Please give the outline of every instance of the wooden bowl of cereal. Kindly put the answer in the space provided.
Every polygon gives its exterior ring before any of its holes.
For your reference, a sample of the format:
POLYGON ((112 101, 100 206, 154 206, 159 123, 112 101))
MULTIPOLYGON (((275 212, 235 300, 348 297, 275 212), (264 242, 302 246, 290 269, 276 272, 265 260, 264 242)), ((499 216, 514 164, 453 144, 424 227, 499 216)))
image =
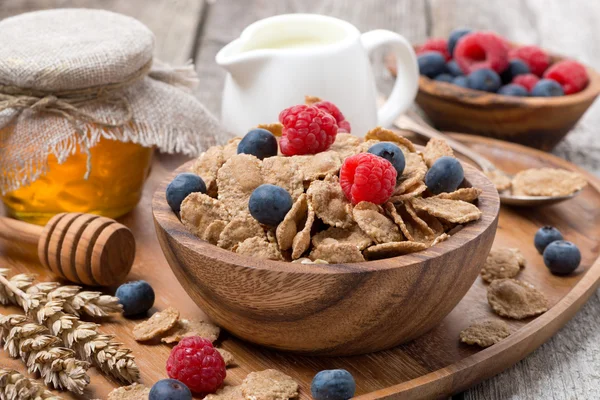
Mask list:
MULTIPOLYGON (((281 350, 323 355, 354 355, 384 350, 418 337, 438 324, 464 296, 475 280, 491 247, 496 231, 500 203, 496 189, 483 173, 463 163, 465 177, 460 190, 443 201, 426 199, 409 191, 382 207, 364 202, 345 210, 355 219, 345 228, 328 228, 322 210, 344 200, 329 194, 312 192, 310 188, 326 187, 337 180, 337 176, 315 177, 306 193, 301 189, 287 219, 308 197, 308 216, 304 218, 305 227, 293 225, 301 240, 303 232, 309 232, 313 249, 294 255, 297 260, 311 263, 289 262, 291 251, 281 251, 283 261, 265 259, 269 249, 284 249, 282 230, 259 232, 260 238, 250 237, 232 246, 232 237, 253 229, 253 222, 245 216, 237 216, 218 229, 215 216, 223 218, 220 200, 198 193, 191 193, 181 205, 182 221, 167 203, 164 193, 168 184, 178 173, 201 170, 202 159, 181 165, 157 189, 152 202, 155 225, 160 245, 174 273, 188 294, 216 323, 238 337, 257 344, 281 350), (375 245, 369 238, 365 246, 361 245, 361 236, 355 241, 357 231, 373 233, 366 225, 373 217, 396 227, 376 234, 402 232, 398 242, 375 245), (438 233, 428 239, 417 239, 427 227, 438 233), (426 204, 445 204, 439 210, 428 209, 426 204), (214 231, 220 231, 218 245, 214 245, 214 231), (425 208, 440 218, 432 218, 424 213, 425 208), (202 233, 191 231, 201 226, 205 227, 202 233), (304 229, 310 219, 314 229, 304 229), (471 218, 472 210, 476 210, 477 218, 471 218), (428 225, 419 228, 419 221, 428 225), (317 259, 327 259, 327 265, 317 259)), ((329 151, 316 156, 272 157, 262 161, 262 173, 275 165, 278 174, 296 157, 312 157, 307 165, 330 165, 322 160, 331 156, 329 151)), ((233 156, 219 168, 218 176, 227 175, 222 171, 251 170, 250 166, 242 167, 241 160, 249 160, 247 154, 233 156)), ((401 185, 408 182, 415 160, 424 164, 422 155, 416 151, 409 157, 401 185)), ((361 142, 350 134, 339 134, 333 148, 341 141, 361 142)), ((238 189, 252 181, 251 177, 245 174, 238 189)), ((219 198, 229 183, 222 181, 219 185, 219 198)), ((216 152, 227 153, 229 144, 216 152)), ((293 252, 300 241, 294 237, 293 252)), ((380 140, 393 140, 385 135, 380 140)))

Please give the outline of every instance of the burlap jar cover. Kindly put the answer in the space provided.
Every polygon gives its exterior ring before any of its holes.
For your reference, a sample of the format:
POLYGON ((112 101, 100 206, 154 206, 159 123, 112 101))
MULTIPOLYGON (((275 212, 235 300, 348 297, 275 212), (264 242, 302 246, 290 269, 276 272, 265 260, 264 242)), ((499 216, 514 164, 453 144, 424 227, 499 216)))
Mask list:
POLYGON ((107 11, 83 9, 57 9, 23 14, 0 21, 0 140, 0 191, 4 194, 34 181, 46 172, 48 156, 52 153, 61 163, 78 150, 88 152, 102 137, 157 147, 162 151, 197 155, 207 144, 202 132, 217 132, 223 129, 218 122, 188 91, 198 81, 192 66, 173 68, 153 60, 154 36, 146 26, 132 18, 107 11))

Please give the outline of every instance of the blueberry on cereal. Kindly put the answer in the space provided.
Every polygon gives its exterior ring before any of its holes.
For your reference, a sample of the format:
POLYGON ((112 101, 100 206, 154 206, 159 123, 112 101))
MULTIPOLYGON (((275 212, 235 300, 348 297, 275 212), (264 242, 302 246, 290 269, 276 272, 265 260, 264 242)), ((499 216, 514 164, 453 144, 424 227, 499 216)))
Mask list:
POLYGON ((563 240, 563 236, 559 230, 554 227, 550 226, 544 226, 537 231, 534 237, 534 244, 539 253, 542 254, 547 246, 554 241, 563 240))
POLYGON ((155 383, 149 393, 149 400, 192 400, 192 395, 190 389, 183 383, 175 379, 162 379, 155 383))
POLYGON ((425 177, 425 183, 429 191, 436 195, 442 193, 450 193, 456 191, 464 179, 464 171, 460 163, 456 158, 448 156, 444 156, 436 160, 427 173, 425 177))
POLYGON ((581 259, 581 255, 580 251, 576 245, 567 241, 560 240, 550 243, 543 252, 543 259, 545 264, 553 274, 560 275, 567 275, 573 272, 580 265, 581 259))
POLYGON ((404 155, 400 148, 396 145, 390 142, 381 142, 371 146, 368 150, 368 152, 383 158, 389 161, 397 172, 397 178, 400 178, 405 168, 406 163, 404 155))
POLYGON ((311 384, 311 394, 315 400, 346 400, 352 398, 355 393, 356 385, 354 379, 350 373, 344 369, 322 370, 315 376, 311 384))
POLYGON ((261 160, 268 157, 276 156, 278 151, 278 144, 274 135, 265 129, 258 128, 249 131, 239 143, 237 150, 237 154, 249 154, 254 156, 261 160))
POLYGON ((119 300, 123 307, 123 316, 130 316, 139 315, 148 311, 153 306, 155 298, 155 294, 151 286, 145 281, 141 280, 126 283, 121 285, 116 291, 115 295, 119 300))
POLYGON ((181 173, 172 180, 167 187, 166 192, 166 201, 174 212, 179 212, 181 204, 188 195, 195 192, 206 193, 207 189, 205 183, 201 177, 192 173, 181 173))
POLYGON ((291 208, 293 203, 291 195, 282 187, 270 184, 263 184, 256 188, 251 194, 248 205, 250 213, 257 221, 263 224, 271 226, 277 226, 284 218, 291 208))

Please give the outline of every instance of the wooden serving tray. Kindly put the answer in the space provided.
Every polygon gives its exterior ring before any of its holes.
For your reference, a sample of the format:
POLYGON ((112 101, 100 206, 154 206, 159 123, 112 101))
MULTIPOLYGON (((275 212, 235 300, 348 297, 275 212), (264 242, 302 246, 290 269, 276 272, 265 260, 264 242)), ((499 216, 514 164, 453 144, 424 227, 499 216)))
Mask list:
MULTIPOLYGON (((478 278, 466 296, 438 327, 411 343, 386 351, 367 355, 341 358, 319 358, 302 356, 261 348, 235 338, 224 332, 218 344, 234 354, 239 366, 228 370, 227 383, 238 385, 249 372, 272 368, 281 369, 301 384, 300 399, 310 399, 310 380, 321 369, 346 368, 356 378, 358 399, 388 398, 401 399, 437 398, 461 391, 511 366, 541 345, 571 318, 594 291, 600 281, 599 241, 600 235, 600 181, 569 163, 552 155, 518 145, 470 135, 452 135, 470 146, 510 173, 526 168, 548 166, 580 171, 591 183, 581 194, 571 201, 541 209, 520 209, 502 208, 495 245, 521 248, 529 263, 518 278, 536 285, 549 298, 551 309, 538 318, 521 321, 508 321, 514 333, 503 341, 485 350, 459 343, 458 333, 479 318, 495 317, 486 302, 486 285, 478 278), (579 246, 583 256, 582 266, 571 277, 557 277, 550 274, 532 243, 535 230, 546 224, 557 226, 566 238, 579 246)), ((184 317, 203 317, 202 313, 185 293, 174 277, 157 243, 151 218, 150 201, 155 186, 176 164, 163 160, 155 164, 152 176, 140 205, 122 221, 133 230, 138 242, 137 258, 130 279, 145 279, 151 283, 157 294, 155 309, 160 310, 170 306, 178 307, 184 317)), ((114 335, 135 353, 142 375, 142 382, 149 386, 159 379, 166 378, 165 362, 172 347, 158 343, 138 344, 131 338, 131 330, 136 322, 117 316, 102 322, 102 331, 114 335)), ((32 272, 40 274, 40 280, 51 280, 52 276, 37 263, 34 248, 0 241, 0 265, 12 268, 13 273, 32 272)), ((62 393, 64 398, 104 398, 118 383, 108 380, 90 368, 91 384, 83 396, 75 397, 62 393)), ((23 372, 24 368, 19 360, 9 360, 5 352, 0 352, 0 365, 11 367, 23 372)), ((18 312, 16 308, 0 306, 1 313, 18 312)))

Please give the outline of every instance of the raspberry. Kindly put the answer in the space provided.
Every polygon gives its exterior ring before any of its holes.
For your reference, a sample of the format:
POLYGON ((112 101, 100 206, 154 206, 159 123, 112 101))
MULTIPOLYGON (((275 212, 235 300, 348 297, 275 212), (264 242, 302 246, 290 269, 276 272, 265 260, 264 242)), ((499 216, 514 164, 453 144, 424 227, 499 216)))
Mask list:
POLYGON ((467 74, 479 69, 488 68, 493 70, 498 73, 504 72, 508 65, 508 46, 504 39, 492 32, 473 32, 462 37, 458 42, 454 51, 454 56, 456 61, 464 72, 467 74))
POLYGON ((328 113, 334 117, 337 123, 338 127, 338 132, 342 132, 349 133, 351 132, 350 123, 346 121, 344 116, 337 106, 332 103, 328 101, 321 101, 314 104, 312 106, 319 108, 319 109, 328 113))
POLYGON ((280 141, 280 147, 282 154, 287 156, 309 154, 315 154, 327 150, 335 140, 338 128, 335 118, 327 112, 323 111, 316 107, 305 105, 296 105, 288 108, 282 111, 279 116, 279 121, 283 124, 282 137, 280 141))
POLYGON ((544 78, 554 80, 561 85, 566 95, 576 93, 584 89, 588 83, 589 79, 586 69, 582 64, 572 60, 564 60, 554 64, 548 68, 544 74, 544 78))
POLYGON ((383 204, 390 198, 394 191, 396 182, 397 173, 393 165, 387 160, 370 153, 360 153, 346 159, 340 170, 340 184, 342 189, 349 201, 356 204, 362 201, 367 201, 376 204, 383 204))
POLYGON ((431 51, 435 51, 441 53, 444 57, 446 61, 450 60, 452 58, 448 51, 448 47, 447 40, 442 38, 433 38, 428 40, 421 46, 420 46, 416 53, 419 55, 426 52, 431 51))
POLYGON ((509 59, 519 59, 527 64, 531 72, 539 77, 541 77, 550 64, 550 57, 540 48, 533 45, 528 45, 509 50, 509 59))
POLYGON ((221 355, 213 346, 210 341, 197 336, 191 336, 183 339, 173 348, 167 361, 166 367, 167 373, 170 378, 178 380, 187 386, 192 392, 204 394, 213 393, 222 385, 226 375, 225 363, 221 355))
POLYGON ((524 74, 518 75, 514 77, 511 83, 520 85, 526 88, 529 93, 537 83, 540 79, 535 75, 531 73, 530 73, 528 74, 524 74))

